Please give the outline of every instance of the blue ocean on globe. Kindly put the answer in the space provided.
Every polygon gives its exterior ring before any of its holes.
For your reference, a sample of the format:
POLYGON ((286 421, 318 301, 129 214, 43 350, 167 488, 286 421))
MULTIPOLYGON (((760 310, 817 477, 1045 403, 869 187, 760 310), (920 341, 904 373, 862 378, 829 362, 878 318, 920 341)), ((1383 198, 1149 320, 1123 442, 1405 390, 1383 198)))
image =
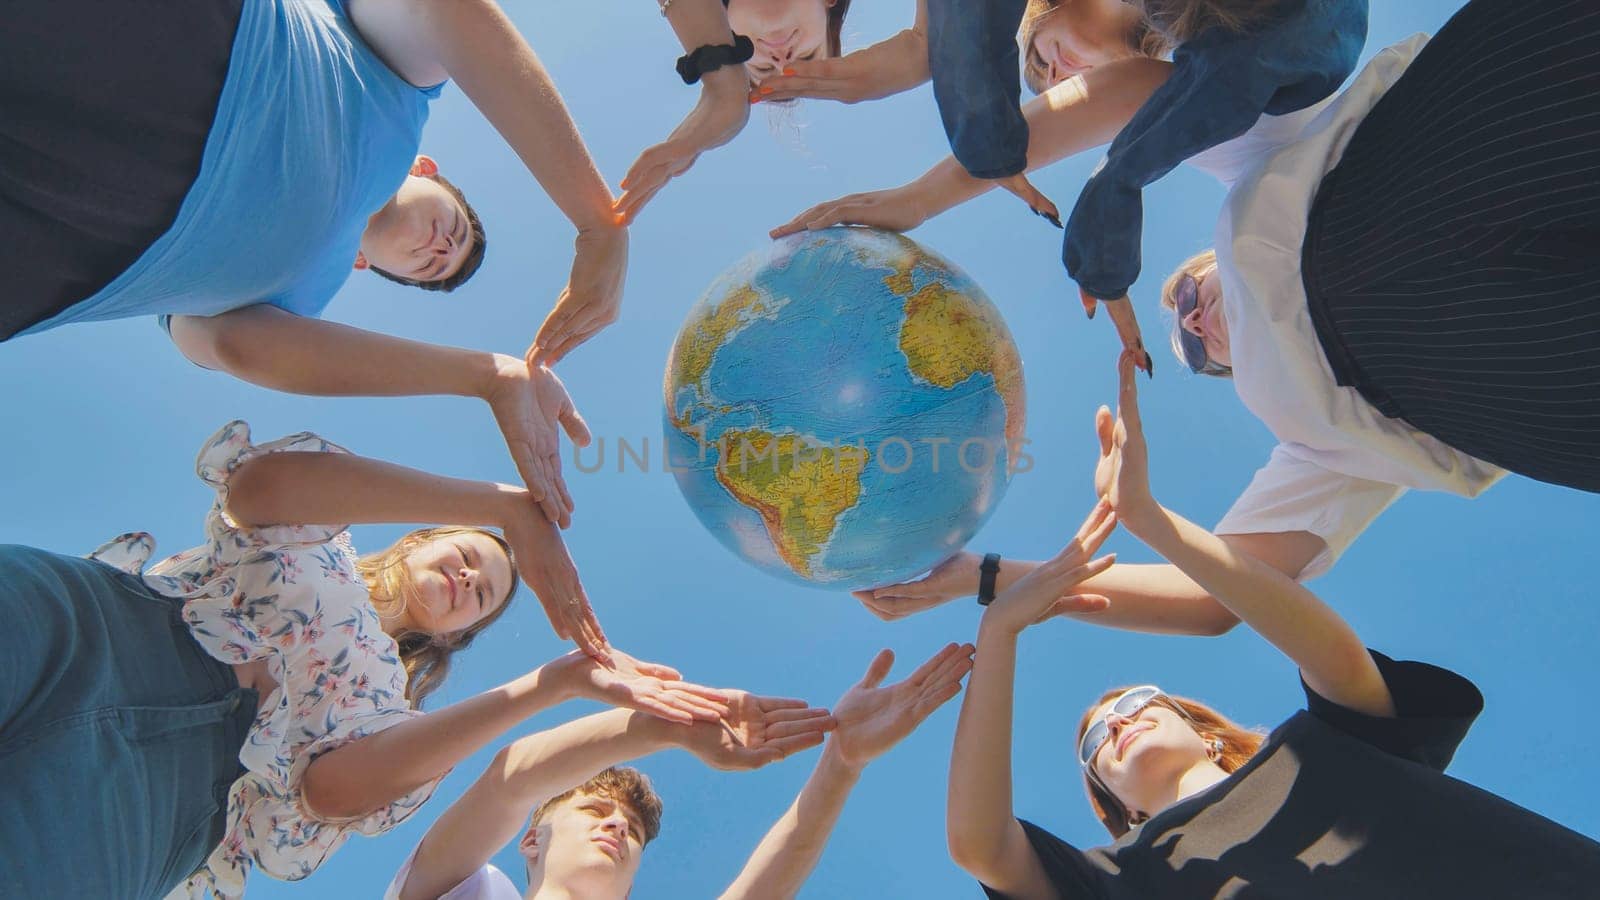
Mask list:
POLYGON ((962 548, 997 508, 1008 486, 1026 428, 1021 358, 997 309, 961 270, 902 235, 861 228, 837 228, 782 239, 740 261, 716 280, 689 314, 672 348, 665 379, 665 431, 669 460, 682 493, 706 529, 735 554, 764 571, 793 582, 832 589, 857 589, 895 583, 927 570, 962 548))

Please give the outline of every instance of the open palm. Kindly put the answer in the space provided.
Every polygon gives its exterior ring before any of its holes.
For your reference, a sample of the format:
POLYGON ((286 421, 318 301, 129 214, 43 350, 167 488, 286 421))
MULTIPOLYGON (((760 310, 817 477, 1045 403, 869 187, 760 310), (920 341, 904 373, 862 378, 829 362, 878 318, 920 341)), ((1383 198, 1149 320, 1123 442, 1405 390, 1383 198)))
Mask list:
POLYGON ((738 690, 725 690, 727 712, 719 723, 695 722, 683 739, 683 746, 714 768, 725 770, 754 769, 821 743, 836 722, 827 709, 810 707, 804 700, 761 696, 738 690))
POLYGON ((951 643, 941 650, 903 681, 884 687, 879 686, 893 666, 894 653, 884 649, 873 659, 864 677, 839 700, 834 709, 834 717, 838 724, 833 739, 834 752, 848 765, 860 767, 885 752, 908 735, 936 709, 959 693, 962 679, 972 670, 974 646, 951 643))
POLYGON ((610 652, 612 663, 608 668, 585 656, 579 664, 583 666, 584 695, 615 706, 638 710, 681 724, 688 724, 695 721, 716 722, 729 710, 729 704, 726 692, 683 681, 679 672, 671 667, 639 660, 613 647, 610 652))

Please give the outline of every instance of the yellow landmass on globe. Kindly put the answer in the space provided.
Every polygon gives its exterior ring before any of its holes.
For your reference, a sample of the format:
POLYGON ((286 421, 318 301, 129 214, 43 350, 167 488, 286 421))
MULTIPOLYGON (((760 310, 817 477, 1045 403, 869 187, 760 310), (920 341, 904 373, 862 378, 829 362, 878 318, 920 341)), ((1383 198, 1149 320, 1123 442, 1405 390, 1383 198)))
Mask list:
POLYGON ((676 408, 676 392, 680 387, 702 383, 712 364, 716 353, 732 334, 755 317, 770 314, 775 308, 756 290, 746 285, 732 288, 721 302, 701 313, 686 325, 673 345, 664 392, 669 416, 679 430, 688 430, 688 413, 680 414, 676 408))
POLYGON ((811 577, 812 561, 832 536, 841 515, 860 501, 863 474, 871 454, 863 448, 818 446, 793 435, 777 435, 759 428, 726 431, 716 470, 717 481, 737 500, 758 513, 782 560, 801 577, 811 577))
POLYGON ((901 330, 899 345, 914 375, 947 390, 980 372, 991 373, 1006 410, 1006 439, 1010 447, 1018 447, 1025 427, 1024 396, 1021 361, 1006 327, 992 307, 938 283, 930 283, 906 298, 904 323, 901 330))

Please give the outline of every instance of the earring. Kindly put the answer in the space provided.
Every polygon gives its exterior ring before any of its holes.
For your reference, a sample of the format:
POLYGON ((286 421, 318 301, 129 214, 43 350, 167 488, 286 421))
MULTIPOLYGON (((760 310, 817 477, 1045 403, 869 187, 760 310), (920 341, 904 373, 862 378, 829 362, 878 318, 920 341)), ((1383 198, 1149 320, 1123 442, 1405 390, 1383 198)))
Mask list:
POLYGON ((1220 738, 1213 738, 1209 745, 1213 755, 1214 760, 1220 758, 1223 754, 1225 750, 1225 742, 1220 738))

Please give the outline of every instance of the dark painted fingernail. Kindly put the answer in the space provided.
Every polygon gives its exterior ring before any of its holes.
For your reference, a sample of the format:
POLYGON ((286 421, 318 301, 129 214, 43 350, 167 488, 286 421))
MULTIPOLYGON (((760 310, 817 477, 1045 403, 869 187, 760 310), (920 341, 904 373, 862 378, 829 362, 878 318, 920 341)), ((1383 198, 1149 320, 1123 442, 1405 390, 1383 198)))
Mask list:
POLYGON ((1085 306, 1086 315, 1088 319, 1092 321, 1095 317, 1098 306, 1097 304, 1089 304, 1085 306))
POLYGON ((1144 354, 1144 358, 1147 375, 1151 379, 1153 379, 1153 359, 1147 350, 1144 354))

